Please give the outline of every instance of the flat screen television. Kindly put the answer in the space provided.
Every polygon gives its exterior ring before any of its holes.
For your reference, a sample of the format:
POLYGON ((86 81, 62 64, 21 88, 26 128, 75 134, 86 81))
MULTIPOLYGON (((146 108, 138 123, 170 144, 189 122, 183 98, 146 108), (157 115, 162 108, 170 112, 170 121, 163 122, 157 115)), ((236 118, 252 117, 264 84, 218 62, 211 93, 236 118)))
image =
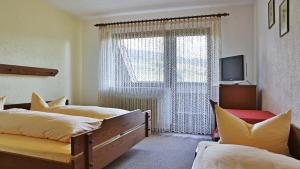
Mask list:
POLYGON ((244 55, 237 55, 239 56, 234 56, 223 58, 220 59, 221 81, 243 81, 245 80, 244 69, 244 55))

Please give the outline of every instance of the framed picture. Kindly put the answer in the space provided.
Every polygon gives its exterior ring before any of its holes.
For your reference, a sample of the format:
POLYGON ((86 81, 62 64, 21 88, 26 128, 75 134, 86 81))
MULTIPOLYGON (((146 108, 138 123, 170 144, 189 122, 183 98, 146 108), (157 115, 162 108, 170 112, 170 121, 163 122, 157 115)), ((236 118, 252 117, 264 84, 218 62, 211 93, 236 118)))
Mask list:
POLYGON ((280 23, 279 21, 280 33, 280 37, 282 37, 289 32, 289 0, 282 0, 284 1, 280 4, 279 11, 279 17, 280 23))
POLYGON ((275 23, 275 0, 270 0, 268 4, 268 26, 270 30, 275 23))

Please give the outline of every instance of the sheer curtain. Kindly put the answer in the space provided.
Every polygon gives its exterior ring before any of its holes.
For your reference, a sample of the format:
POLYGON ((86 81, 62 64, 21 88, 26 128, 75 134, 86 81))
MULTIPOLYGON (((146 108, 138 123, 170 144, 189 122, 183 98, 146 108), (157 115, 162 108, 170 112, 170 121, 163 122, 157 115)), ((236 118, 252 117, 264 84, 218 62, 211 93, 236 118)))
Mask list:
POLYGON ((209 106, 209 98, 217 100, 218 92, 219 71, 220 39, 220 17, 208 17, 206 18, 178 19, 165 21, 158 21, 111 25, 100 27, 99 33, 100 37, 99 92, 99 103, 101 106, 127 109, 131 110, 135 109, 152 110, 152 130, 158 132, 171 132, 197 134, 210 134, 213 125, 214 117, 209 106))

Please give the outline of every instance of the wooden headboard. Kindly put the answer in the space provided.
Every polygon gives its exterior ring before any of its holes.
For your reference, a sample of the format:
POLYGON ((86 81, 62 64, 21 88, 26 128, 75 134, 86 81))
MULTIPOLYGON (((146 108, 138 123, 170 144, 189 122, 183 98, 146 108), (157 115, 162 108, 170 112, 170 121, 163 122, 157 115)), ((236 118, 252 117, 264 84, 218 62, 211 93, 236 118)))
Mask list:
MULTIPOLYGON (((4 105, 4 109, 19 108, 30 110, 31 104, 32 103, 23 103, 19 104, 14 104, 4 105)), ((69 101, 67 99, 66 101, 66 105, 69 105, 69 101)), ((47 101, 47 103, 49 102, 51 101, 47 101)))

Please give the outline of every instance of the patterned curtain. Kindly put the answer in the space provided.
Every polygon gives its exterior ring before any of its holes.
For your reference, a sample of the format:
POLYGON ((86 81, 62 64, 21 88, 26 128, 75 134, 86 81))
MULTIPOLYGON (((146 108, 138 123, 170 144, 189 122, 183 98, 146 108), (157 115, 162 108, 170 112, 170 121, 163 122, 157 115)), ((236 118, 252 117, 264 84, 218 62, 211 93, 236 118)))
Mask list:
POLYGON ((214 118, 210 108, 209 101, 210 98, 217 100, 218 92, 219 71, 220 41, 220 17, 209 17, 205 18, 179 19, 164 21, 159 21, 135 23, 112 25, 100 27, 100 39, 99 90, 99 102, 100 106, 121 108, 131 110, 135 109, 152 110, 152 130, 158 132, 170 132, 196 134, 210 134, 212 129, 214 118))

